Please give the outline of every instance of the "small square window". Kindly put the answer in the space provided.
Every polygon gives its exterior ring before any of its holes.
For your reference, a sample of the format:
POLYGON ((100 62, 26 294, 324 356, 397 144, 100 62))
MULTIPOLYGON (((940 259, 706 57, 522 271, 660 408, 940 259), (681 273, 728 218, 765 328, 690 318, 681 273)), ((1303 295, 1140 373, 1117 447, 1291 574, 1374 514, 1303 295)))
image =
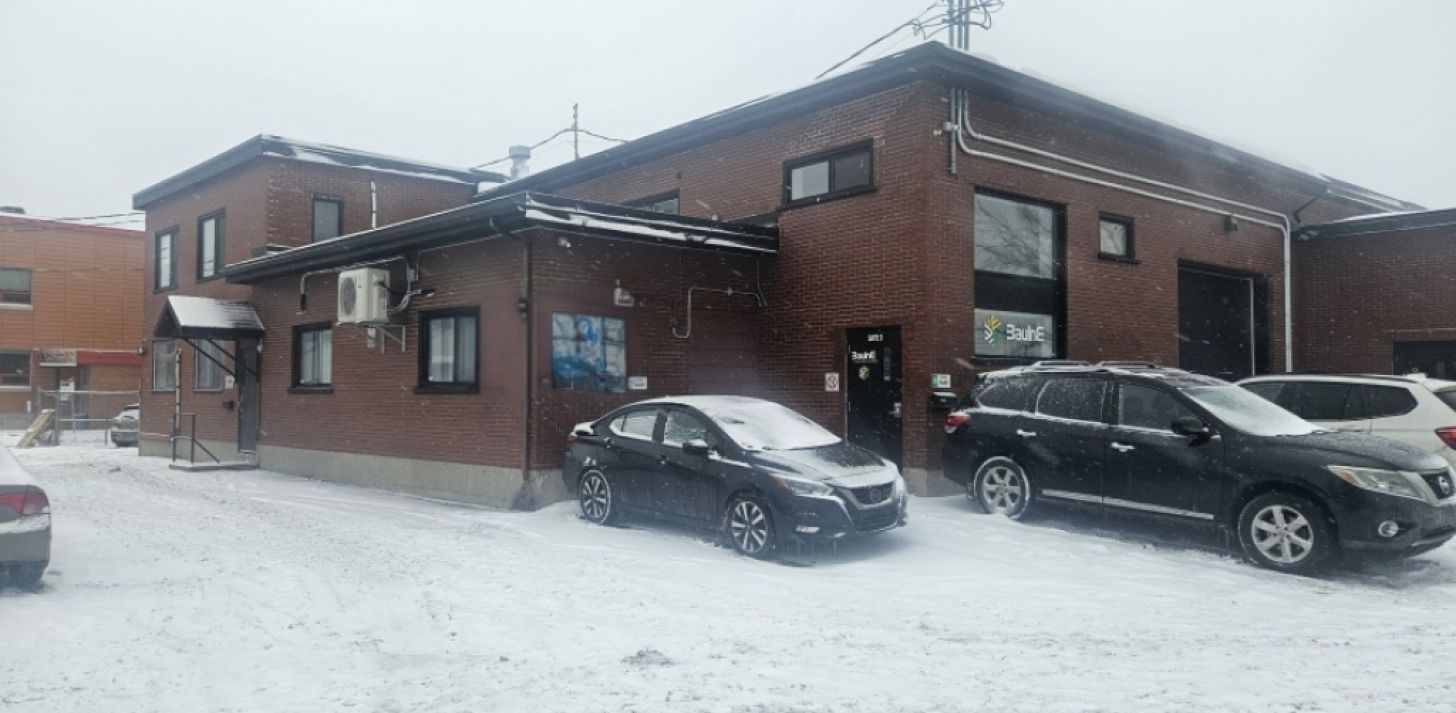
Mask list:
POLYGON ((312 241, 316 242, 334 238, 343 234, 343 200, 328 198, 314 198, 313 203, 312 241))
POLYGON ((1122 258, 1133 258, 1132 226, 1131 222, 1121 219, 1102 217, 1099 222, 1099 254, 1104 256, 1122 258))
POLYGON ((225 264, 224 253, 224 218, 221 214, 201 218, 198 225, 198 280, 216 277, 225 264))
POLYGON ((425 313, 421 315, 421 336, 420 387, 425 390, 462 391, 472 392, 478 390, 478 310, 474 308, 462 308, 425 313))
POLYGON ((294 386, 307 388, 314 387, 328 387, 332 385, 332 330, 327 324, 296 327, 294 345, 294 386))
POLYGON ((31 361, 31 354, 27 351, 19 352, 0 352, 0 387, 30 387, 31 361))
POLYGON ((33 274, 30 269, 0 267, 0 304, 32 305, 32 286, 33 274))
POLYGON ((843 195, 850 195, 873 186, 871 147, 866 143, 858 146, 786 164, 785 179, 785 199, 787 203, 815 202, 843 195))

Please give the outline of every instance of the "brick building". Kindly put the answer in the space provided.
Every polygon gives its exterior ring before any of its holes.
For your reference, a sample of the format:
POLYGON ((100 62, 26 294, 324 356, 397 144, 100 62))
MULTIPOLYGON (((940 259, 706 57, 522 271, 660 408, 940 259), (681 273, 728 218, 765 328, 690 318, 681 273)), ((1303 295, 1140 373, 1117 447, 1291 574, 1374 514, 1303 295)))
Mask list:
POLYGON ((1456 303, 1456 252, 1450 248, 1456 239, 1456 209, 1378 214, 1307 226, 1298 232, 1295 248, 1296 311, 1300 315, 1297 362, 1301 369, 1329 372, 1406 374, 1416 370, 1440 379, 1456 379, 1456 320, 1449 307, 1456 303))
MULTIPOLYGON (((188 227, 213 210, 265 210, 254 220, 287 227, 229 239, 225 280, 175 292, 246 301, 266 333, 260 355, 261 427, 245 443, 268 468, 528 508, 562 496, 556 473, 570 425, 629 401, 660 394, 730 392, 777 399, 901 463, 913 491, 940 492, 937 393, 959 391, 974 372, 1042 358, 1153 360, 1231 377, 1292 366, 1294 326, 1286 293, 1291 215, 1318 222, 1413 206, 1257 157, 933 43, 806 87, 742 105, 477 194, 453 193, 450 210, 356 233, 309 245, 306 201, 291 208, 263 197, 273 184, 262 164, 211 176, 210 200, 138 198, 153 233, 188 227), (337 324, 338 274, 365 265, 388 271, 391 317, 373 327, 337 324), (299 247, 264 252, 264 243, 299 247)), ((238 448, 235 395, 195 397, 200 437, 222 448, 238 448)), ((148 301, 148 324, 175 331, 186 321, 159 294, 148 301)), ((143 414, 148 431, 165 434, 163 414, 143 414)), ((317 191, 300 179, 298 196, 317 191)))
MULTIPOLYGON (((144 242, 142 232, 44 219, 16 213, 0 212, 0 428, 22 428, 30 422, 38 408, 55 405, 39 392, 63 390, 136 391, 140 385, 141 293, 144 242)), ((80 400, 65 415, 70 418, 112 418, 131 397, 120 399, 80 400)))

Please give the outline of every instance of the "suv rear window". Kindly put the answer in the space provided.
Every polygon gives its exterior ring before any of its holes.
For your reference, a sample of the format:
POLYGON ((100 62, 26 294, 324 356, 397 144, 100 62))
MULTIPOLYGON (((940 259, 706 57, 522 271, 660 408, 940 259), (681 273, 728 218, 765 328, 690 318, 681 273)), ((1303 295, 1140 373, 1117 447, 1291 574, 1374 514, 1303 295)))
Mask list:
POLYGON ((1456 388, 1435 392, 1435 396, 1451 409, 1456 410, 1456 388))
POLYGON ((1358 394, 1352 384, 1336 382, 1306 381, 1302 382, 1288 382, 1279 394, 1277 403, 1305 420, 1322 421, 1352 420, 1359 417, 1358 394))
POLYGON ((1109 382, 1105 379, 1095 378, 1052 378, 1047 381, 1040 394, 1037 405, 1037 413, 1049 416, 1081 421, 1101 422, 1102 418, 1105 393, 1109 382))
POLYGON ((972 399, 979 407, 1025 411, 1036 380, 1025 377, 1003 377, 989 379, 972 393, 972 399))
POLYGON ((1385 418, 1403 415, 1415 409, 1417 403, 1413 395, 1406 388, 1385 386, 1363 385, 1359 388, 1364 394, 1364 418, 1385 418))

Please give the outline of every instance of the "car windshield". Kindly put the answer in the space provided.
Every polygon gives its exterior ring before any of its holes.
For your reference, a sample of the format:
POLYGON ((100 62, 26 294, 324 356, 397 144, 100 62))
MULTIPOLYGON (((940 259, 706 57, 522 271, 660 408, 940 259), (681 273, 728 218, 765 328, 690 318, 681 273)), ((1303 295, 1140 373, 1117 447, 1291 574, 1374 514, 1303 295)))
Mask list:
POLYGON ((1304 435, 1322 430, 1273 403, 1239 386, 1226 385, 1191 387, 1181 389, 1184 393, 1226 424, 1245 433, 1261 436, 1304 435))
POLYGON ((741 447, 750 450, 784 450, 813 448, 838 443, 840 439, 808 418, 788 408, 771 402, 744 401, 699 408, 741 447))

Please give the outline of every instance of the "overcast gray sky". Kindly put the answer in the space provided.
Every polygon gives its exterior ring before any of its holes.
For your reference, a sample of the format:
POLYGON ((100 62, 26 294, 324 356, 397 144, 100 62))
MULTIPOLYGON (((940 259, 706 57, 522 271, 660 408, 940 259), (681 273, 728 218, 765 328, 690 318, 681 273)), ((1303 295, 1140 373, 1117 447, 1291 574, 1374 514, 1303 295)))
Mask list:
MULTIPOLYGON (((572 101, 582 103, 582 126, 611 137, 634 138, 757 96, 802 84, 888 29, 921 11, 930 0, 613 0, 609 2, 509 2, 502 0, 250 0, 239 2, 180 0, 0 0, 0 204, 18 204, 37 215, 78 216, 128 211, 132 193, 261 132, 446 163, 475 164, 503 156, 511 143, 533 143, 569 123, 572 101)), ((1433 207, 1456 206, 1456 42, 1456 1, 1243 0, 1008 0, 991 31, 975 31, 973 48, 997 60, 1256 152, 1433 207)), ((540 150, 532 168, 540 169, 570 158, 569 141, 540 150)), ((880 49, 903 48, 915 40, 907 34, 880 49)), ((592 139, 584 147, 594 151, 609 145, 592 139)))

